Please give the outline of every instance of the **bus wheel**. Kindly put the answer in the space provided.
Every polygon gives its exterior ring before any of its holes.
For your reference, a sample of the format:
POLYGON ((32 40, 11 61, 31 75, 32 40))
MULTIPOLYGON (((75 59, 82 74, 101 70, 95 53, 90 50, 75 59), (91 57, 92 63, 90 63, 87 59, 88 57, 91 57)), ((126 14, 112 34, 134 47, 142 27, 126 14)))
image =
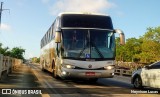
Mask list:
POLYGON ((53 72, 53 76, 54 78, 58 78, 57 72, 54 60, 52 63, 53 72))
POLYGON ((41 70, 45 72, 44 66, 44 62, 42 65, 41 63, 41 70))
POLYGON ((42 67, 41 70, 44 71, 46 70, 42 67))

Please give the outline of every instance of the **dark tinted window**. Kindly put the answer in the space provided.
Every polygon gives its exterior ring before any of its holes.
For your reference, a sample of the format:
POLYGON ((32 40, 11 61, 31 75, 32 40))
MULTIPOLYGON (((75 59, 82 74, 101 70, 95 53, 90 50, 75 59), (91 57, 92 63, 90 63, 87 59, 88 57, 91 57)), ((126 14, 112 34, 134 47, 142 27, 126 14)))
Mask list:
POLYGON ((62 17, 62 27, 79 27, 92 28, 96 28, 109 29, 113 29, 111 18, 108 16, 91 15, 86 15, 76 14, 64 14, 62 17))
POLYGON ((158 63, 154 63, 154 64, 150 66, 150 69, 160 69, 160 62, 156 62, 158 63))

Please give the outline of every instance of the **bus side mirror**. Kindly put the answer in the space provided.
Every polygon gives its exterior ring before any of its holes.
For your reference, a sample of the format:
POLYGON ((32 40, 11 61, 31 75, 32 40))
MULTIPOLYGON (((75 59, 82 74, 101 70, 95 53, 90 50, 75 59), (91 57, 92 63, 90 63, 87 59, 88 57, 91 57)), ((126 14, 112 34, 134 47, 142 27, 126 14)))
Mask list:
POLYGON ((57 31, 56 30, 55 37, 55 43, 60 43, 61 41, 61 32, 57 31))
POLYGON ((120 40, 120 44, 123 45, 125 44, 125 36, 122 30, 118 29, 115 29, 115 32, 119 34, 120 40))

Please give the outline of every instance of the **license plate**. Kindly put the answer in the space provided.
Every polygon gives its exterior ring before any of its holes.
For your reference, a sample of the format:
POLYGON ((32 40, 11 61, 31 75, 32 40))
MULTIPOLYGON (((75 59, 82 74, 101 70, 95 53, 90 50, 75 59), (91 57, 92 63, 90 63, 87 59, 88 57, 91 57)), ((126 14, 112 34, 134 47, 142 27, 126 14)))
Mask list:
POLYGON ((95 72, 86 72, 85 75, 88 76, 95 76, 95 72))

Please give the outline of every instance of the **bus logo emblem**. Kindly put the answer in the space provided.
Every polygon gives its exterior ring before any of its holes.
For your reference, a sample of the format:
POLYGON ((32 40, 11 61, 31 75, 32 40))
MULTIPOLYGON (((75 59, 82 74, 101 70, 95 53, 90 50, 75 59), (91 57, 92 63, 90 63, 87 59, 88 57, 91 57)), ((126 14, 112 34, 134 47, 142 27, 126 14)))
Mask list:
POLYGON ((86 58, 90 58, 90 54, 86 54, 85 56, 86 58))
POLYGON ((92 65, 87 66, 90 68, 92 68, 92 65))

